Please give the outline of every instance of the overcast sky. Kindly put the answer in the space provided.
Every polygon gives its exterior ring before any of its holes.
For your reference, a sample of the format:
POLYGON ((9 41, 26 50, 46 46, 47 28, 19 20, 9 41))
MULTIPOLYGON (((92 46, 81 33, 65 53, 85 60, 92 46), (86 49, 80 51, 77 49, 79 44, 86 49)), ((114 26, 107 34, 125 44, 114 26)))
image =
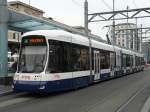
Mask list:
MULTIPOLYGON (((45 13, 45 15, 43 16, 55 18, 53 19, 55 20, 72 26, 83 26, 84 24, 84 7, 83 9, 84 0, 18 0, 27 3, 30 1, 30 4, 38 8, 43 10, 45 13)), ((130 9, 136 8, 149 7, 150 5, 150 0, 115 0, 115 10, 127 9, 126 8, 128 4, 129 8, 130 9)), ((112 1, 114 0, 88 0, 89 4, 89 13, 98 12, 111 11, 112 9, 112 1)), ((89 27, 92 31, 94 33, 101 36, 101 37, 105 38, 105 33, 106 35, 107 29, 102 26, 109 25, 113 22, 99 22, 97 23, 91 23, 90 22, 89 27)), ((137 21, 139 25, 142 24, 147 25, 150 21, 146 20, 148 22, 146 23, 147 22, 142 22, 146 19, 141 19, 137 21)), ((128 22, 134 22, 135 24, 135 20, 131 20, 128 22)), ((7 0, 10 1, 15 1, 13 0, 7 0)), ((126 21, 121 21, 124 22, 126 21)))

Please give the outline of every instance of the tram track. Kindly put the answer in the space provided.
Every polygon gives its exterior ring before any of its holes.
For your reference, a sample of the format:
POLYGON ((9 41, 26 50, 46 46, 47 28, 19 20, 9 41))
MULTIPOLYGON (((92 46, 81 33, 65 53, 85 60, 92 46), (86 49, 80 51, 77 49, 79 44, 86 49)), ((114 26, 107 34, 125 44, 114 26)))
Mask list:
MULTIPOLYGON (((149 95, 150 91, 150 84, 149 80, 150 80, 149 70, 143 72, 134 74, 108 81, 93 85, 86 88, 80 89, 76 91, 68 91, 57 93, 53 93, 45 95, 46 94, 39 94, 19 93, 15 93, 1 97, 0 98, 0 112, 31 112, 35 111, 38 112, 42 112, 46 107, 47 111, 54 112, 60 112, 58 111, 65 112, 96 112, 100 111, 105 112, 115 112, 120 109, 121 111, 117 111, 119 112, 131 112, 126 110, 133 110, 133 108, 135 108, 134 110, 140 110, 143 105, 145 98, 146 100, 146 95, 149 95), (144 88, 143 90, 141 89, 144 88), (142 97, 145 96, 144 98, 142 97)), ((130 111, 133 112, 140 112, 138 111, 130 111)))

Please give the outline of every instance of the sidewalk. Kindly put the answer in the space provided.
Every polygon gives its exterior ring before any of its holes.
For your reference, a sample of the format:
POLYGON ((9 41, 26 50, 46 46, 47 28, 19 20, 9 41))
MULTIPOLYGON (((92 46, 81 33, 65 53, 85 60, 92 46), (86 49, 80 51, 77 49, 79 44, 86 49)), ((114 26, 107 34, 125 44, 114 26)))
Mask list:
POLYGON ((13 91, 13 90, 10 85, 4 86, 6 85, 0 85, 0 96, 6 95, 12 93, 13 91))
POLYGON ((12 78, 11 77, 15 74, 13 73, 8 73, 8 79, 6 80, 8 80, 10 84, 5 85, 1 84, 3 85, 0 84, 0 96, 6 95, 12 93, 13 91, 12 86, 11 88, 11 84, 12 78))

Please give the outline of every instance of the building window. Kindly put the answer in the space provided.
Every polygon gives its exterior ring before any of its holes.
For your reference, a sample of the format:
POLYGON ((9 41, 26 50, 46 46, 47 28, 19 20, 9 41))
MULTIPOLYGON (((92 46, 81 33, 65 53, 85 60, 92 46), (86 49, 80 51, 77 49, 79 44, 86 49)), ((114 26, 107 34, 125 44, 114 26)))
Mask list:
POLYGON ((16 39, 16 33, 13 33, 13 39, 16 39))

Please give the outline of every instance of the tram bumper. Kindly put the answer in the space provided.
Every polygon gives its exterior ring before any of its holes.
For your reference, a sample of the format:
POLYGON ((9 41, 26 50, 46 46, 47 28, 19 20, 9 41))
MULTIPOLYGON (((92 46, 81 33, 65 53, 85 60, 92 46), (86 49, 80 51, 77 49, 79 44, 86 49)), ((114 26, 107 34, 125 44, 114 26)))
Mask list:
POLYGON ((25 92, 33 92, 31 93, 42 92, 43 91, 44 93, 46 82, 36 81, 14 81, 13 83, 13 87, 12 87, 14 91, 25 92))

